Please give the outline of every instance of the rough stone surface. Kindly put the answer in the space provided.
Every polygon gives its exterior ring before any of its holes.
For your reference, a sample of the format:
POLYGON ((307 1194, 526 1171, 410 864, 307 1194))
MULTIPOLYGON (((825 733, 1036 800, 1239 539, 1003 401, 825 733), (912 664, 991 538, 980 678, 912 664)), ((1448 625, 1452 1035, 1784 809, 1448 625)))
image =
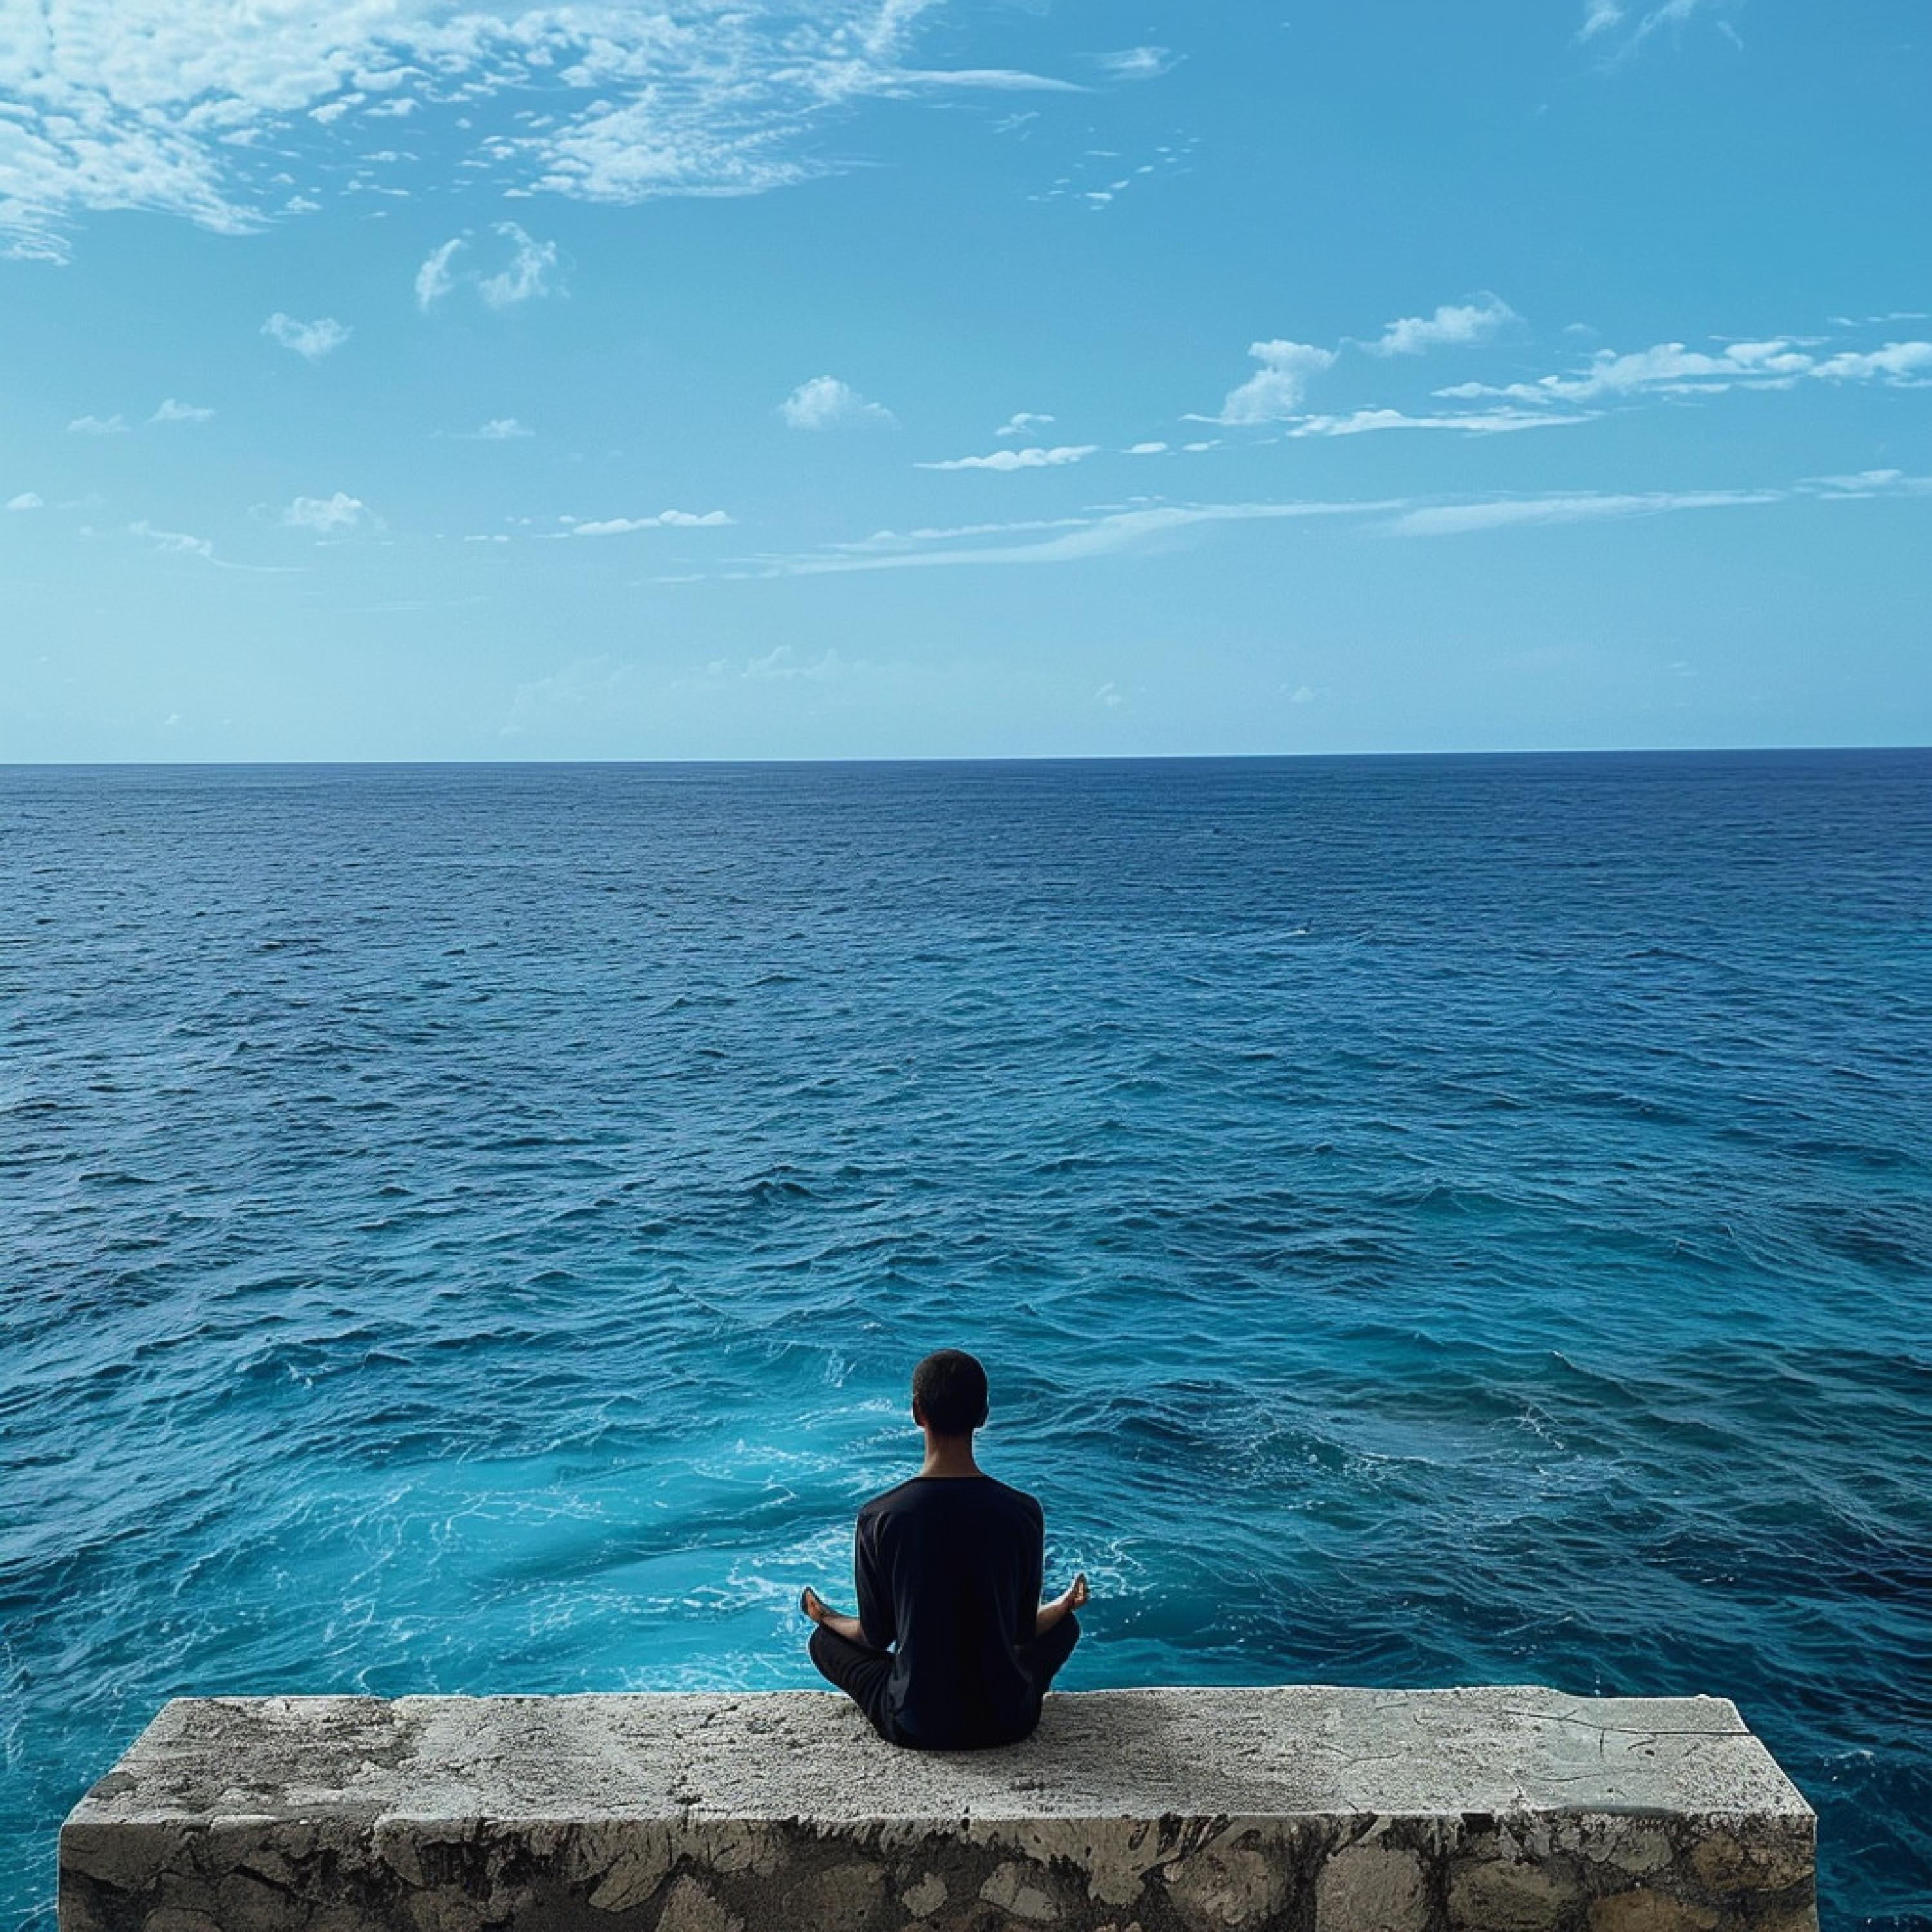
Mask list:
POLYGON ((1358 1843, 1330 1853, 1318 1875, 1316 1890, 1316 1932, 1425 1932, 1430 1918, 1427 1877, 1424 1858, 1416 1852, 1392 1850, 1378 1844, 1358 1843))
POLYGON ((1725 1700, 1582 1700, 1528 1686, 1415 1693, 1273 1687, 1056 1695, 1027 1744, 985 1754, 907 1754, 880 1743, 844 1700, 829 1695, 185 1700, 171 1703, 69 1817, 61 1840, 61 1932, 1705 1932, 1814 1928, 1814 1814, 1725 1700))

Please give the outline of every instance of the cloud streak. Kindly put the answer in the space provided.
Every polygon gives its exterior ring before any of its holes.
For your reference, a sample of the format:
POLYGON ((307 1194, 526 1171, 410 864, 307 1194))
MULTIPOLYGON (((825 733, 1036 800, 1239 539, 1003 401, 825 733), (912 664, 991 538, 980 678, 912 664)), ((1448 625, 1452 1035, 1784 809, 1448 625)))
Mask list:
POLYGON ((922 470, 938 471, 981 470, 1001 472, 1061 466, 1077 464, 1096 453, 1098 446, 1033 446, 1004 448, 982 455, 969 455, 953 459, 920 462, 914 466, 922 470))
POLYGON ((430 253, 418 270, 413 284, 418 310, 425 314, 454 287, 454 278, 451 266, 456 255, 467 246, 461 237, 448 239, 430 253))
POLYGON ((698 514, 675 509, 668 509, 650 516, 569 521, 569 527, 564 534, 574 538, 595 538, 617 536, 646 530, 666 528, 711 528, 730 526, 735 520, 721 509, 698 514))
POLYGON ((1490 435, 1576 424, 1593 419, 1587 412, 1561 414, 1519 408, 1416 416, 1388 407, 1364 407, 1346 415, 1310 416, 1299 419, 1284 432, 1291 438, 1345 436, 1390 431, 1452 431, 1468 435, 1490 435))
POLYGON ((1697 350, 1673 340, 1629 353, 1601 350, 1582 368, 1500 386, 1471 382, 1437 391, 1438 397, 1452 399, 1498 398, 1536 404, 1607 401, 1651 394, 1690 395, 1721 393, 1730 389, 1789 390, 1810 379, 1837 383, 1876 382, 1900 388, 1932 382, 1932 341, 1894 341, 1873 351, 1843 351, 1820 356, 1811 346, 1786 337, 1732 343, 1712 350, 1697 350))
POLYGON ((1527 525, 1552 525, 1658 515, 1672 512, 1768 504, 1786 500, 1790 492, 1780 490, 1630 493, 1592 493, 1499 499, 1427 506, 1405 511, 1389 526, 1396 534, 1419 536, 1464 534, 1527 525))
POLYGON ((1642 492, 1570 491, 1431 501, 1402 498, 1144 504, 1067 517, 891 531, 802 554, 757 558, 724 575, 770 578, 925 568, 1046 566, 1113 558, 1152 550, 1190 531, 1210 526, 1323 520, 1349 524, 1390 536, 1438 538, 1591 523, 1611 523, 1715 509, 1886 498, 1932 498, 1932 478, 1886 470, 1756 488, 1642 492))
POLYGON ((967 566, 1050 565, 1085 561, 1145 549, 1182 532, 1204 525, 1363 515, 1404 508, 1404 502, 1393 500, 1379 502, 1302 501, 1150 506, 1066 519, 963 526, 955 530, 916 532, 901 538, 886 532, 864 542, 797 556, 761 560, 755 575, 806 576, 872 571, 967 566), (1011 538, 1044 530, 1055 532, 1018 543, 1011 538), (974 536, 994 539, 982 544, 959 542, 974 536))

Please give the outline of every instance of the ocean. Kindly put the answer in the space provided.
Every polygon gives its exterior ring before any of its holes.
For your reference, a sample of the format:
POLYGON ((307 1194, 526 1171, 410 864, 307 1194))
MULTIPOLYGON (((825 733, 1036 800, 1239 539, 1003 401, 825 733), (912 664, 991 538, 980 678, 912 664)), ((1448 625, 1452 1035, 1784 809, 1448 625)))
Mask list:
POLYGON ((932 1347, 972 1348, 993 1379, 986 1466, 1043 1498, 1054 1587, 1084 1567, 1096 1594, 1064 1684, 1541 1682, 1579 1694, 1730 1696, 1819 1810, 1826 1926, 1932 1927, 1932 752, 1869 752, 672 767, 10 768, 0 782, 0 1920, 50 1932, 57 1823, 166 1697, 185 1693, 537 1691, 809 1685, 799 1586, 848 1606, 853 1512, 914 1465, 907 1378, 932 1347))

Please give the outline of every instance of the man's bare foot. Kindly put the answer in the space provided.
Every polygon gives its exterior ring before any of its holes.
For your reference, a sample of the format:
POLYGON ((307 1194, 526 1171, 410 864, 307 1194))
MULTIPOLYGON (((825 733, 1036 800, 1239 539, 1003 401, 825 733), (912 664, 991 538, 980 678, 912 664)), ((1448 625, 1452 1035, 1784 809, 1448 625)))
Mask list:
POLYGON ((816 1624, 822 1624, 828 1613, 827 1607, 823 1600, 812 1588, 807 1586, 801 1592, 799 1606, 801 1612, 810 1621, 816 1624))

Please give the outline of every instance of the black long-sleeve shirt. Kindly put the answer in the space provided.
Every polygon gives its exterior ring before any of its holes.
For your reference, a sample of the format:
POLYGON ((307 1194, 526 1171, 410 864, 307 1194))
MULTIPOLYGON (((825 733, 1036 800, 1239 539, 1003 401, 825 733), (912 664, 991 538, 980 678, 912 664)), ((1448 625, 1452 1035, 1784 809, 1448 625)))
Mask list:
POLYGON ((969 1748, 1006 1742, 1027 1736, 1038 1720, 1040 1696, 1018 1649, 1032 1640, 1044 1571, 1043 1511, 1034 1497, 983 1475, 962 1478, 916 1477, 866 1503, 859 1516, 855 1538, 855 1574, 860 1624, 868 1644, 895 1652, 886 1703, 896 1725, 910 1742, 930 1749, 969 1748))

